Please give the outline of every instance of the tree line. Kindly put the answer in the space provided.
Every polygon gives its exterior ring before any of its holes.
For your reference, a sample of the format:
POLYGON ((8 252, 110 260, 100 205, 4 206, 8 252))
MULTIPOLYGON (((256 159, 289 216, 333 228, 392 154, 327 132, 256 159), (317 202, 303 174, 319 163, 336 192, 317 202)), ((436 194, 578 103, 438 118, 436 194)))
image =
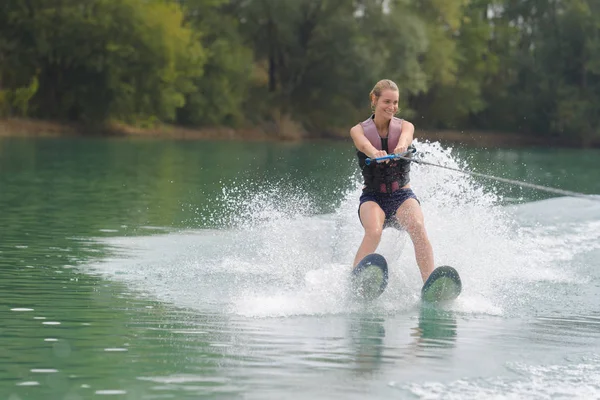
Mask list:
POLYGON ((368 93, 377 80, 388 77, 400 85, 402 115, 415 121, 420 128, 509 131, 585 145, 600 144, 600 2, 596 0, 146 0, 3 0, 0 5, 0 116, 16 116, 98 124, 116 121, 145 126, 160 122, 196 127, 277 125, 287 120, 315 136, 334 135, 367 116, 369 107, 368 93))

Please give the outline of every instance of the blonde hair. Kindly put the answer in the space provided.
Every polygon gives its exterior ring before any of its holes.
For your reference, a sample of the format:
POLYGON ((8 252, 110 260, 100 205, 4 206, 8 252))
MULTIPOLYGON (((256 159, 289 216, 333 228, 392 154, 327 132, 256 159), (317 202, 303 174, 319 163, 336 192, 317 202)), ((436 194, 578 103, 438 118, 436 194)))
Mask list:
POLYGON ((395 82, 389 79, 382 79, 375 84, 369 95, 371 102, 371 107, 373 111, 374 109, 373 101, 377 102, 377 100, 381 95, 383 91, 388 89, 395 91, 399 91, 398 87, 395 82))

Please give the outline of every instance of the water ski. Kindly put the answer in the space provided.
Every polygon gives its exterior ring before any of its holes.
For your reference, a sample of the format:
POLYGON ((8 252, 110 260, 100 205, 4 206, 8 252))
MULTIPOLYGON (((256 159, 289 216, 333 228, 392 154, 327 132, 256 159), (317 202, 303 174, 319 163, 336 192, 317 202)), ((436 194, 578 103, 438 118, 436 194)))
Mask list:
POLYGON ((457 271, 453 267, 447 266, 440 266, 433 271, 423 286, 421 293, 422 300, 428 302, 440 302, 454 300, 460 294, 462 287, 461 279, 457 271))
POLYGON ((374 253, 366 256, 357 265, 352 272, 352 289, 357 297, 367 300, 371 300, 380 296, 386 288, 388 281, 388 269, 387 262, 384 257, 379 254, 374 253))

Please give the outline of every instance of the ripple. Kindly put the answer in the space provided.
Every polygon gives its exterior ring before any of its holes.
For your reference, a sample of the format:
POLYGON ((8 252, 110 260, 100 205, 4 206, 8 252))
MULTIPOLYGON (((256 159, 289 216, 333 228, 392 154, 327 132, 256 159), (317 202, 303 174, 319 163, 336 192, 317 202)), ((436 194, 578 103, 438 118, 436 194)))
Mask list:
POLYGON ((12 308, 11 311, 20 312, 25 312, 34 311, 34 309, 30 308, 12 308))
POLYGON ((35 373, 56 373, 59 371, 56 369, 52 369, 48 368, 50 369, 31 369, 30 372, 35 373))
POLYGON ((577 362, 564 365, 555 364, 547 365, 532 365, 521 363, 509 363, 507 367, 521 376, 517 379, 504 376, 465 378, 449 382, 437 382, 433 381, 420 383, 414 382, 405 383, 391 382, 387 386, 407 391, 416 397, 429 399, 454 398, 501 398, 505 399, 520 398, 557 398, 598 399, 600 392, 600 372, 597 354, 577 362))
POLYGON ((44 321, 46 322, 42 322, 42 324, 47 325, 60 325, 61 323, 62 322, 52 321, 44 321))
POLYGON ((179 374, 177 375, 166 376, 150 377, 139 377, 136 379, 143 381, 148 381, 157 383, 168 384, 191 383, 201 383, 224 384, 229 381, 228 378, 222 377, 210 377, 197 375, 183 374, 179 374))
POLYGON ((128 392, 124 390, 97 390, 96 389, 95 394, 102 395, 116 395, 125 394, 128 392))
POLYGON ((20 382, 15 385, 19 386, 36 386, 40 385, 40 383, 36 381, 26 381, 24 382, 20 382))

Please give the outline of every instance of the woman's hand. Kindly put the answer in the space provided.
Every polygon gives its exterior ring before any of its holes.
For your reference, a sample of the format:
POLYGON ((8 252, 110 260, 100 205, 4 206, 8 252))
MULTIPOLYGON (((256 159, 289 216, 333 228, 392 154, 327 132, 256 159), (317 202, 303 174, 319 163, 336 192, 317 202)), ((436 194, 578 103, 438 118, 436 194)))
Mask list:
POLYGON ((398 145, 394 150, 394 154, 401 154, 406 152, 408 148, 407 146, 402 145, 398 145))
MULTIPOLYGON (((374 150, 376 151, 372 153, 371 158, 373 159, 386 156, 388 155, 386 151, 384 150, 374 150)), ((389 160, 385 160, 384 162, 389 162, 389 160)), ((377 162, 381 162, 383 161, 379 161, 377 162)))

